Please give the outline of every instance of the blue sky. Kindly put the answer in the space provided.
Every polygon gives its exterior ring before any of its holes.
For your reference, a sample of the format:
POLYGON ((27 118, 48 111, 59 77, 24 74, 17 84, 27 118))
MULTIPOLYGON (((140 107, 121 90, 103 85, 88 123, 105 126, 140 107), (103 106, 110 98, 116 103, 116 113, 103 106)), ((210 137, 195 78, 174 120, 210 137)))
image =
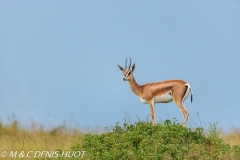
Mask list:
MULTIPOLYGON (((207 127, 209 123, 219 122, 219 126, 227 129, 231 126, 240 127, 240 76, 239 72, 240 64, 240 1, 233 1, 145 1, 6 1, 0 0, 0 122, 5 123, 10 123, 15 119, 25 126, 31 125, 32 121, 44 126, 57 126, 64 123, 71 127, 93 127, 97 126, 102 127, 113 125, 117 122, 122 122, 125 117, 133 123, 138 117, 143 120, 150 116, 150 107, 146 104, 142 104, 138 97, 131 91, 127 82, 122 82, 122 72, 118 69, 117 64, 124 66, 125 58, 129 56, 136 65, 134 76, 139 84, 170 79, 183 79, 191 85, 194 95, 192 105, 189 98, 185 100, 185 105, 190 114, 189 121, 192 126, 200 125, 197 113, 199 113, 202 125, 207 127)), ((166 104, 156 104, 156 115, 157 121, 175 118, 181 123, 183 119, 181 113, 172 101, 166 104)))

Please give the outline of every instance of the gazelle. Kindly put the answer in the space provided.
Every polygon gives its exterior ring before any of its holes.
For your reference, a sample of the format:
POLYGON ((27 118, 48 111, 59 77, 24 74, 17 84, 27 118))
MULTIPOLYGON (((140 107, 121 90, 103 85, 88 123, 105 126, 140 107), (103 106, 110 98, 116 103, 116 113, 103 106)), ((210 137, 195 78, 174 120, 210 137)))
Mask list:
POLYGON ((118 65, 119 69, 124 72, 123 73, 123 79, 124 81, 128 81, 131 89, 140 99, 143 103, 147 104, 147 102, 150 106, 152 121, 152 123, 153 127, 156 123, 154 107, 155 103, 167 103, 173 101, 174 101, 177 106, 181 111, 183 115, 184 121, 183 120, 183 125, 185 128, 189 113, 188 112, 185 108, 183 103, 184 101, 188 96, 191 91, 191 103, 193 99, 192 92, 190 85, 186 82, 182 80, 168 80, 160 82, 156 82, 148 83, 143 85, 139 85, 136 81, 133 74, 135 68, 135 64, 134 64, 131 69, 131 58, 130 60, 130 64, 128 68, 127 67, 127 60, 126 58, 125 64, 125 68, 122 67, 118 65))

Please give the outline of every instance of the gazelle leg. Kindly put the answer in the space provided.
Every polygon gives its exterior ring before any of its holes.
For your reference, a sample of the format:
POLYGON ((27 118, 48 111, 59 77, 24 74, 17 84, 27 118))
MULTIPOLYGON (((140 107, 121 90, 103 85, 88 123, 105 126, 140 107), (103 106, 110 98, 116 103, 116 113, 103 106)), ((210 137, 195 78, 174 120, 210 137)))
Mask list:
POLYGON ((154 126, 156 123, 155 115, 154 106, 154 102, 152 101, 149 102, 151 112, 152 120, 152 125, 154 126))
POLYGON ((183 126, 186 127, 186 123, 187 123, 189 113, 188 112, 185 108, 183 103, 182 101, 182 105, 183 109, 182 112, 184 116, 184 119, 183 126))
POLYGON ((182 100, 180 101, 178 101, 174 100, 175 103, 181 111, 183 115, 184 121, 183 122, 183 126, 186 127, 186 125, 188 118, 189 113, 188 112, 185 108, 182 100))
POLYGON ((184 105, 183 100, 184 102, 184 97, 187 98, 185 97, 188 87, 189 86, 184 85, 186 86, 181 86, 177 85, 179 86, 175 86, 174 91, 173 89, 172 96, 173 100, 180 110, 182 112, 184 120, 183 122, 183 126, 186 127, 186 125, 188 118, 189 113, 188 112, 185 108, 184 105))

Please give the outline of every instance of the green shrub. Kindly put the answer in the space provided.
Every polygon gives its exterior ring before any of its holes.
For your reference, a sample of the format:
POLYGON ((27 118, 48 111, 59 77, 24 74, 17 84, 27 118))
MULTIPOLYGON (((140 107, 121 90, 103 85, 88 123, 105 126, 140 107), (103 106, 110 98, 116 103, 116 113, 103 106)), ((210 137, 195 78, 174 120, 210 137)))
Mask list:
POLYGON ((101 134, 86 134, 81 142, 76 142, 72 147, 73 151, 81 150, 85 150, 86 153, 83 159, 100 160, 98 159, 109 160, 141 160, 145 159, 162 160, 168 159, 177 160, 182 160, 186 159, 197 160, 201 159, 205 160, 212 159, 240 159, 240 146, 237 145, 232 147, 224 142, 219 136, 219 131, 216 124, 211 124, 207 133, 206 134, 202 128, 197 128, 193 129, 184 127, 175 121, 166 120, 163 124, 157 124, 153 127, 151 122, 140 121, 130 124, 125 123, 121 127, 118 122, 114 127, 107 128, 107 133, 101 134))

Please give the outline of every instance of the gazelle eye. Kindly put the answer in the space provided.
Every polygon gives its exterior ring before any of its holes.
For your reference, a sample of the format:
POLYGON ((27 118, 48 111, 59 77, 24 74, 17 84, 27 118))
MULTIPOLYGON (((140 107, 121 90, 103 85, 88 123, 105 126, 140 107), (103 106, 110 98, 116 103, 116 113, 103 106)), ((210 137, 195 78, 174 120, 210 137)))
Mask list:
POLYGON ((128 77, 131 73, 131 70, 128 74, 128 77))

